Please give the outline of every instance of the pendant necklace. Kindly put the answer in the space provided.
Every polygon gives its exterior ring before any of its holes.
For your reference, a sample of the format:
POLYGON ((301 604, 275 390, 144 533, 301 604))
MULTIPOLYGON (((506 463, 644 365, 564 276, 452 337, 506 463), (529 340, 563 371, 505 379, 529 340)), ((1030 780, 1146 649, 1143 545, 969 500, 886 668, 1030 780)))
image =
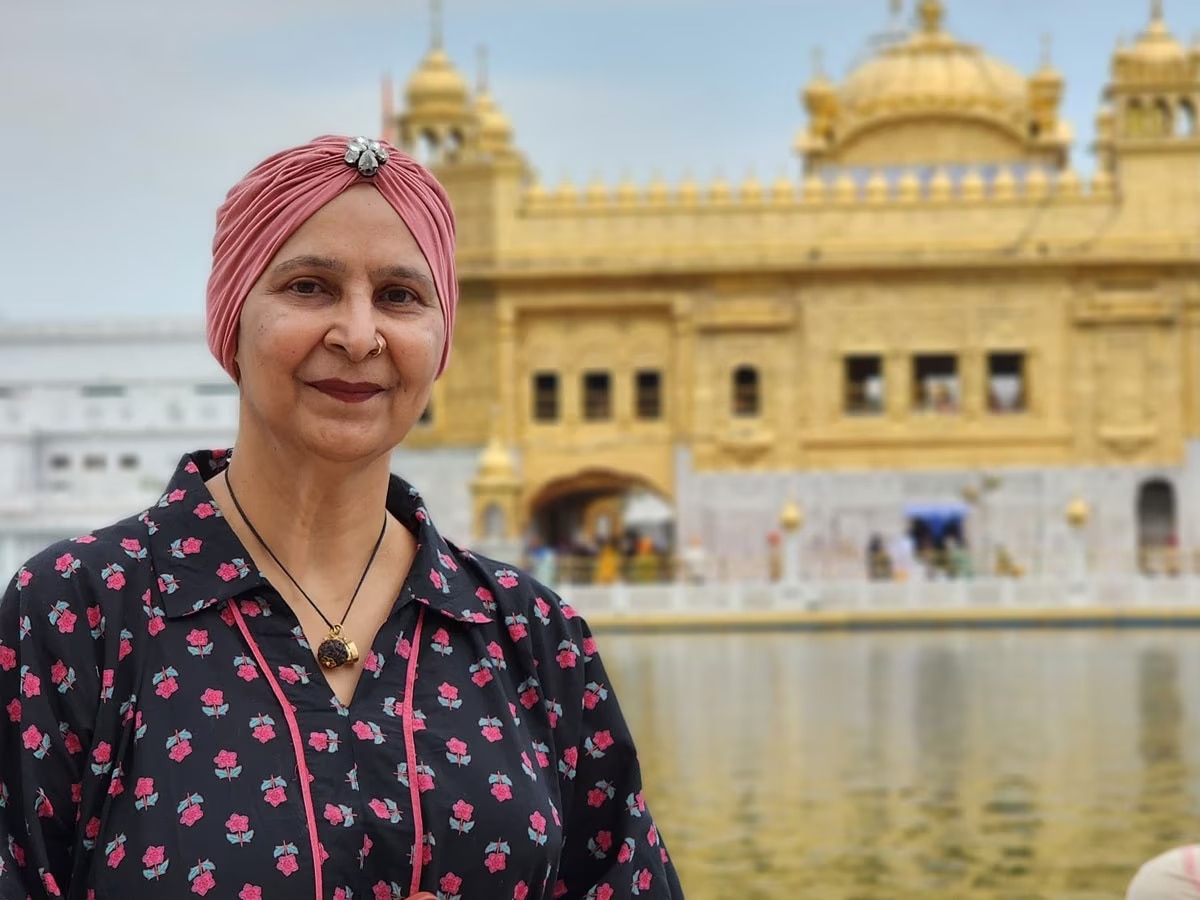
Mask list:
POLYGON ((251 533, 276 564, 329 627, 329 632, 317 649, 317 659, 324 668, 332 670, 355 663, 359 660, 359 652, 356 643, 343 637, 343 626, 351 608, 374 562, 382 543, 387 526, 387 516, 385 512, 383 525, 370 557, 339 624, 334 624, 299 584, 263 539, 242 508, 233 490, 226 467, 224 479, 235 507, 251 533))

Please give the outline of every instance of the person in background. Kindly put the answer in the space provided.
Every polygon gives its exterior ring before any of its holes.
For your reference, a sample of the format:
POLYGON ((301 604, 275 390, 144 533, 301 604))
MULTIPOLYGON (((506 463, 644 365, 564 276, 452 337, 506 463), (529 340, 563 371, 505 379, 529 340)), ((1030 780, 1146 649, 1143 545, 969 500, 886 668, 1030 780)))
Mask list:
POLYGON ((1144 863, 1129 884, 1124 900, 1200 900, 1200 845, 1193 844, 1174 848, 1144 863))
POLYGON ((454 218, 445 190, 423 166, 382 142, 326 136, 265 159, 234 187, 219 211, 207 297, 209 346, 240 392, 236 447, 187 453, 159 501, 140 514, 48 548, 19 569, 0 604, 0 898, 114 898, 239 900, 377 898, 677 900, 683 891, 645 800, 636 750, 587 623, 548 589, 512 566, 475 555, 441 537, 417 489, 390 472, 393 451, 417 421, 450 355, 457 296, 454 218))

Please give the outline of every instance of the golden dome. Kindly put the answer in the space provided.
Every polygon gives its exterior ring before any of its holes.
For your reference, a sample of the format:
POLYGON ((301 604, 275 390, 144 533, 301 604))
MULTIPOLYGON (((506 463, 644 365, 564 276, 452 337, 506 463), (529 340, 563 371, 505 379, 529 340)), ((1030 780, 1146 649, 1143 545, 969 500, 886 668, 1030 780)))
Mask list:
POLYGON ((467 82, 454 66, 442 48, 436 44, 427 54, 406 85, 406 101, 410 110, 433 105, 467 108, 470 94, 467 82))
POLYGON ((479 126, 479 132, 482 144, 489 149, 496 149, 506 146, 512 141, 513 127, 510 120, 497 106, 488 92, 484 91, 476 95, 474 110, 479 126))
POLYGON ((1188 53, 1185 48, 1171 33, 1164 20, 1161 2, 1156 2, 1153 7, 1151 21, 1132 46, 1122 50, 1120 55, 1125 59, 1143 63, 1159 64, 1164 63, 1179 63, 1186 62, 1188 53))
POLYGON ((1029 88, 1027 79, 1016 69, 983 53, 979 48, 959 41, 942 29, 944 7, 940 0, 922 0, 919 9, 921 28, 907 40, 886 47, 876 56, 851 73, 840 92, 841 106, 850 119, 860 121, 878 116, 934 110, 940 112, 955 110, 979 112, 1020 124, 1027 115, 1029 88))

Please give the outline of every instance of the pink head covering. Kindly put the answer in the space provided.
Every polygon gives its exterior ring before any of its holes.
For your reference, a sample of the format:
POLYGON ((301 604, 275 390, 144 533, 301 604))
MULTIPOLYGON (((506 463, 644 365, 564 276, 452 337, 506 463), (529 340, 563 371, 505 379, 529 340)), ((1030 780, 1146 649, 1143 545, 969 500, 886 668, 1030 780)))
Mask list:
MULTIPOLYGON (((207 334, 211 352, 236 382, 239 378, 235 358, 240 314, 246 297, 280 247, 317 210, 355 184, 371 183, 393 208, 412 233, 431 269, 445 323, 445 342, 437 375, 445 369, 449 357, 458 290, 454 265, 455 219, 448 197, 433 175, 416 161, 383 142, 376 143, 378 168, 371 176, 370 159, 360 159, 362 152, 349 152, 351 138, 328 135, 273 155, 256 166, 229 192, 218 212, 213 248, 213 263, 207 289, 207 334)), ((360 151, 365 145, 362 139, 353 139, 360 151)))

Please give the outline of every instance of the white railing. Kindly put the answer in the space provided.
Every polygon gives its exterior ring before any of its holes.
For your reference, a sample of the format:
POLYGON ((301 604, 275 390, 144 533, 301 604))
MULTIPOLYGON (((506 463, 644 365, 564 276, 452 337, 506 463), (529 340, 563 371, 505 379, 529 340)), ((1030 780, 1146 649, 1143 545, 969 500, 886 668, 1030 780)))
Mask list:
POLYGON ((1084 610, 1123 612, 1185 610, 1200 612, 1200 576, 1154 577, 1133 575, 1096 577, 1073 580, 1062 578, 986 579, 895 582, 849 581, 819 581, 795 583, 692 584, 564 586, 559 590, 564 598, 584 615, 628 618, 633 622, 642 616, 703 617, 713 615, 816 612, 839 613, 1008 611, 1019 615, 1022 610, 1084 610))

